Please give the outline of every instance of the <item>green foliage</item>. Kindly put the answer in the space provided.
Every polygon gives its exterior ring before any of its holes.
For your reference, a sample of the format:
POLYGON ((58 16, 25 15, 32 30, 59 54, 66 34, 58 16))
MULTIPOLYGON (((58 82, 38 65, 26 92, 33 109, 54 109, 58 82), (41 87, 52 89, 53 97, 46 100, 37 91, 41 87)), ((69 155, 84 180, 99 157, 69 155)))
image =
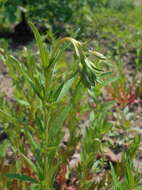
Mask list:
POLYGON ((128 189, 133 190, 142 188, 141 187, 141 183, 139 181, 141 175, 136 171, 135 170, 133 162, 133 159, 132 159, 135 155, 137 149, 140 144, 140 137, 135 137, 129 147, 127 153, 124 153, 123 160, 123 173, 119 175, 123 175, 123 177, 122 181, 119 180, 119 176, 117 176, 117 175, 114 168, 111 163, 112 178, 113 180, 113 190, 124 190, 128 189))
POLYGON ((5 176, 11 179, 17 179, 22 181, 26 181, 27 182, 28 181, 32 183, 36 183, 38 182, 34 179, 28 176, 16 174, 5 174, 5 176))
POLYGON ((93 185, 95 186, 96 182, 94 179, 94 181, 87 179, 91 175, 94 173, 97 168, 97 155, 101 152, 103 151, 101 141, 104 135, 108 133, 111 128, 111 124, 107 121, 108 112, 112 106, 113 106, 114 102, 111 102, 107 103, 100 105, 97 106, 96 111, 91 110, 93 111, 90 114, 90 124, 89 128, 86 128, 84 136, 82 139, 81 143, 82 145, 82 150, 80 154, 81 160, 80 159, 79 172, 79 187, 78 185, 79 190, 83 189, 87 190, 91 187, 93 188, 92 184, 93 185), (96 168, 95 166, 96 164, 96 168))
MULTIPOLYGON (((54 182, 59 170, 60 164, 63 162, 67 162, 67 158, 64 158, 64 154, 60 154, 61 148, 60 144, 61 144, 64 134, 63 129, 65 120, 71 135, 76 131, 75 126, 77 125, 76 114, 76 110, 79 109, 79 105, 81 100, 82 94, 86 92, 87 88, 91 90, 96 85, 97 79, 96 72, 97 70, 93 62, 90 57, 90 55, 96 56, 96 62, 101 62, 106 59, 103 55, 95 51, 90 51, 80 42, 72 38, 67 37, 56 41, 50 49, 49 49, 43 44, 41 36, 33 24, 29 23, 32 29, 36 38, 39 51, 40 63, 39 63, 32 59, 32 56, 26 52, 28 56, 27 61, 23 63, 15 58, 14 56, 8 55, 4 58, 14 85, 15 86, 14 99, 14 104, 9 103, 3 104, 0 113, 0 120, 2 124, 6 126, 6 132, 8 133, 10 145, 17 156, 33 170, 35 178, 20 173, 20 168, 11 173, 7 173, 4 175, 11 179, 16 179, 28 182, 37 183, 37 186, 41 189, 53 189, 54 182), (67 68, 60 74, 58 67, 62 55, 68 45, 68 42, 73 45, 74 53, 74 61, 70 70, 67 62, 67 68), (32 158, 29 158, 28 151, 32 154, 32 158), (22 141, 20 134, 23 134, 24 138, 22 141), (24 140, 28 147, 24 145, 24 140)), ((78 137, 74 136, 71 142, 73 142, 71 150, 67 151, 69 155, 75 148, 78 137)))
POLYGON ((43 17, 46 24, 49 23, 58 30, 61 35, 63 26, 72 35, 89 42, 89 46, 95 46, 95 49, 88 50, 86 43, 82 43, 70 37, 61 38, 55 41, 51 31, 47 33, 52 39, 51 44, 42 43, 46 36, 46 34, 43 39, 32 23, 30 24, 37 42, 38 50, 32 44, 20 50, 9 53, 7 41, 1 40, 0 59, 6 66, 10 77, 12 81, 13 96, 9 98, 0 97, 0 120, 2 128, 0 135, 4 132, 8 135, 8 139, 0 142, 0 178, 0 189, 33 190, 55 190, 55 182, 62 188, 76 188, 79 190, 105 189, 122 190, 141 190, 141 175, 138 168, 134 164, 137 159, 137 152, 140 146, 140 136, 136 134, 142 130, 135 125, 133 119, 137 113, 132 112, 133 105, 136 101, 136 107, 142 94, 142 80, 140 76, 141 64, 141 40, 142 34, 141 15, 142 7, 133 7, 133 1, 94 0, 64 1, 57 1, 51 0, 47 2, 43 1, 30 1, 26 4, 16 0, 10 1, 10 0, 0 2, 0 9, 4 14, 0 16, 1 22, 8 20, 12 22, 18 21, 20 10, 25 11, 32 21, 40 21, 43 17), (12 164, 6 165, 9 147, 15 156, 12 164), (75 154, 79 154, 79 159, 75 163, 75 167, 71 167, 75 154), (105 56, 95 50, 101 50, 112 59, 108 61, 105 56), (129 76, 125 71, 129 71, 128 66, 134 66, 129 76), (106 148, 112 149, 106 155, 106 148), (73 30, 77 30, 75 35, 73 30))
POLYGON ((108 7, 119 10, 125 9, 128 8, 126 9, 130 8, 133 8, 134 6, 134 1, 132 0, 120 0, 116 1, 112 0, 109 0, 107 6, 108 4, 108 7))
POLYGON ((7 19, 11 22, 15 22, 16 21, 19 14, 19 10, 24 10, 22 11, 27 12, 27 15, 35 20, 39 19, 40 20, 44 20, 49 21, 47 22, 51 24, 68 23, 66 24, 76 23, 76 20, 78 20, 78 16, 83 16, 83 14, 85 14, 89 11, 95 11, 100 7, 107 7, 115 9, 119 9, 131 7, 133 6, 133 0, 120 0, 116 2, 113 0, 77 0, 79 1, 71 0, 72 1, 64 0, 50 0, 47 2, 43 0, 36 0, 38 1, 30 0, 31 1, 23 0, 8 0, 4 1, 0 1, 0 8, 3 13, 3 18, 1 15, 1 19, 3 20, 7 19))

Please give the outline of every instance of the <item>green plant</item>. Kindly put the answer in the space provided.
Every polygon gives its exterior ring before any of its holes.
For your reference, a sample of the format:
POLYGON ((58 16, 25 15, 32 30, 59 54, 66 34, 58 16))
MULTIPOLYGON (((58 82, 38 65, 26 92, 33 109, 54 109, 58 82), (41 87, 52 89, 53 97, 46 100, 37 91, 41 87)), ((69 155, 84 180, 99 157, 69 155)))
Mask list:
POLYGON ((20 158, 16 163, 16 167, 11 170, 13 172, 2 174, 13 180, 12 183, 8 182, 10 187, 20 188, 24 189, 28 188, 33 189, 54 189, 54 184, 57 176, 62 165, 67 165, 68 159, 71 157, 80 137, 73 134, 77 131, 78 122, 76 118, 76 113, 80 108, 80 102, 87 88, 91 90, 95 85, 97 81, 96 74, 97 69, 89 57, 89 55, 93 55, 97 56, 96 61, 105 60, 105 57, 100 53, 93 51, 88 51, 85 45, 71 38, 67 37, 56 41, 50 49, 45 46, 39 33, 33 24, 29 23, 33 31, 38 44, 40 59, 40 63, 35 61, 39 59, 31 56, 30 51, 27 54, 27 58, 23 64, 13 56, 5 56, 5 64, 7 65, 10 76, 12 77, 14 89, 14 96, 11 101, 5 104, 1 103, 0 118, 1 122, 4 126, 9 138, 10 145, 16 156, 20 158), (68 46, 67 42, 70 42, 74 48, 74 64, 70 65, 64 65, 60 66, 61 57, 68 46), (66 125, 70 133, 70 137, 68 142, 69 146, 66 150, 62 150, 61 144, 64 134, 63 126, 66 125), (20 181, 27 182, 22 184, 20 181))
POLYGON ((138 150, 140 143, 140 138, 139 136, 134 138, 131 144, 130 144, 126 153, 124 153, 123 158, 123 163, 122 161, 123 168, 123 172, 120 173, 120 176, 117 176, 116 172, 112 164, 111 165, 112 176, 113 184, 113 190, 124 190, 128 189, 133 190, 140 190, 142 187, 142 185, 140 181, 141 175, 135 168, 133 163, 133 159, 135 156, 137 150, 138 150))
POLYGON ((141 189, 141 176, 134 164, 135 159, 137 159, 136 151, 139 146, 140 138, 136 137, 132 140, 134 135, 141 132, 137 107, 141 105, 142 85, 142 80, 140 75, 141 67, 141 40, 142 34, 141 15, 142 7, 129 8, 133 7, 132 1, 91 0, 67 1, 59 1, 50 0, 48 4, 44 1, 31 1, 23 6, 21 1, 13 0, 12 5, 10 0, 0 2, 0 11, 4 13, 0 15, 1 26, 2 30, 9 25, 4 21, 13 22, 18 21, 20 10, 26 11, 26 15, 36 22, 37 17, 39 21, 44 17, 45 24, 52 23, 59 33, 62 33, 62 29, 66 28, 67 33, 80 39, 85 41, 89 40, 89 47, 94 46, 97 51, 101 51, 114 61, 106 61, 104 56, 95 51, 88 50, 86 43, 82 43, 72 38, 68 37, 61 39, 55 41, 52 29, 42 38, 31 23, 38 45, 38 49, 35 48, 34 42, 28 46, 17 50, 13 49, 10 53, 7 41, 1 39, 0 57, 0 61, 5 63, 8 73, 12 81, 13 95, 8 97, 3 93, 0 97, 0 135, 7 134, 6 140, 0 140, 0 189, 9 190, 13 189, 32 190, 52 189, 73 190, 112 189, 117 190, 137 190, 141 189), (49 44, 43 43, 48 36, 52 39, 49 44), (111 72, 103 72, 108 69, 111 72), (77 32, 74 36, 75 27, 77 32), (8 154, 12 154, 9 159, 8 154), (136 110, 135 114, 132 109, 136 110), (138 123, 134 120, 138 119, 138 123))
POLYGON ((102 169, 99 165, 99 161, 97 157, 100 153, 104 151, 104 149, 102 141, 104 135, 108 133, 112 126, 110 122, 107 120, 108 114, 109 111, 114 104, 115 102, 111 101, 113 102, 109 102, 101 104, 97 104, 96 109, 96 111, 92 110, 90 114, 90 124, 88 128, 87 126, 83 137, 81 141, 80 163, 78 167, 79 182, 78 186, 78 190, 82 190, 82 189, 86 190, 90 190, 95 188, 99 188, 99 186, 103 187, 105 186, 105 182, 103 180, 98 184, 94 177, 97 172, 95 171, 99 170, 98 171, 102 169))

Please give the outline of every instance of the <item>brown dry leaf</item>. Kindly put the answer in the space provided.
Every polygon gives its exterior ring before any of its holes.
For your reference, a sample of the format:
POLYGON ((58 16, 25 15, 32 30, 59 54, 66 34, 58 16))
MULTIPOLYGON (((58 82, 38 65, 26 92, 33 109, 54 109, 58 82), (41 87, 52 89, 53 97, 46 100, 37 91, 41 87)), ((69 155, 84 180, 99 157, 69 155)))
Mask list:
POLYGON ((98 160, 99 159, 102 158, 106 158, 108 160, 112 162, 116 162, 114 163, 118 162, 116 163, 121 162, 121 154, 116 154, 110 149, 108 148, 104 150, 103 153, 97 155, 98 160))
POLYGON ((116 154, 110 149, 108 148, 104 150, 104 153, 102 153, 102 156, 108 159, 109 161, 114 162, 121 162, 121 154, 116 154))
POLYGON ((17 180, 13 180, 12 184, 11 185, 9 190, 19 190, 19 188, 17 180))

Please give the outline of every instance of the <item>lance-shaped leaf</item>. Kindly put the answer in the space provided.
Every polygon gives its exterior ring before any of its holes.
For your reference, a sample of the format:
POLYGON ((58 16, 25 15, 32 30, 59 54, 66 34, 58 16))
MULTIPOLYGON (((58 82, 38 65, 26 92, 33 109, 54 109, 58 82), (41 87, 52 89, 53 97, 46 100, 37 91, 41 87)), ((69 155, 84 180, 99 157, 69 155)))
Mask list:
POLYGON ((15 179, 27 182, 36 183, 37 183, 39 182, 35 179, 29 176, 23 175, 16 173, 7 173, 9 174, 5 174, 3 175, 11 179, 15 179))
POLYGON ((72 78, 66 81, 63 86, 61 90, 57 99, 57 103, 59 101, 64 97, 65 97, 72 85, 74 81, 75 77, 72 77, 72 78))
POLYGON ((42 63, 42 64, 44 67, 48 66, 48 52, 46 51, 44 46, 43 45, 42 38, 36 27, 35 27, 33 23, 29 22, 30 27, 31 27, 33 32, 38 45, 38 47, 40 51, 40 55, 42 63))

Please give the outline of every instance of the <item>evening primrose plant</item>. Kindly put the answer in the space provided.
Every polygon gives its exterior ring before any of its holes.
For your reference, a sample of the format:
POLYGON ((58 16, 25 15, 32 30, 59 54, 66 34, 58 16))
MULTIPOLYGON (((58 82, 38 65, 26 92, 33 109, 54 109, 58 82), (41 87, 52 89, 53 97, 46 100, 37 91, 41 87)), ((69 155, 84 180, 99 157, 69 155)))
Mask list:
POLYGON ((25 50, 26 59, 22 62, 13 56, 9 55, 4 55, 3 60, 7 67, 13 83, 13 96, 7 100, 5 104, 1 103, 0 116, 0 121, 3 126, 8 136, 8 141, 15 157, 15 165, 10 169, 5 171, 1 176, 6 177, 2 184, 5 189, 13 188, 19 190, 19 189, 42 190, 50 190, 55 189, 55 181, 63 165, 67 165, 69 160, 76 148, 80 139, 80 134, 76 132, 79 130, 76 114, 80 109, 80 105, 88 88, 90 91, 96 86, 97 78, 102 71, 97 69, 91 57, 96 57, 95 62, 102 62, 107 59, 101 54, 95 51, 89 51, 86 47, 86 45, 70 37, 65 37, 54 42, 52 46, 48 47, 43 43, 42 38, 34 25, 30 22, 30 27, 31 27, 37 42, 39 53, 34 55, 26 49, 25 50), (64 55, 66 48, 70 47, 70 43, 72 45, 74 54, 73 55, 74 58, 72 62, 62 63, 61 57, 64 55), (69 132, 69 136, 66 148, 61 145, 65 134, 66 128, 69 132), (63 63, 63 68, 59 65, 63 63))

